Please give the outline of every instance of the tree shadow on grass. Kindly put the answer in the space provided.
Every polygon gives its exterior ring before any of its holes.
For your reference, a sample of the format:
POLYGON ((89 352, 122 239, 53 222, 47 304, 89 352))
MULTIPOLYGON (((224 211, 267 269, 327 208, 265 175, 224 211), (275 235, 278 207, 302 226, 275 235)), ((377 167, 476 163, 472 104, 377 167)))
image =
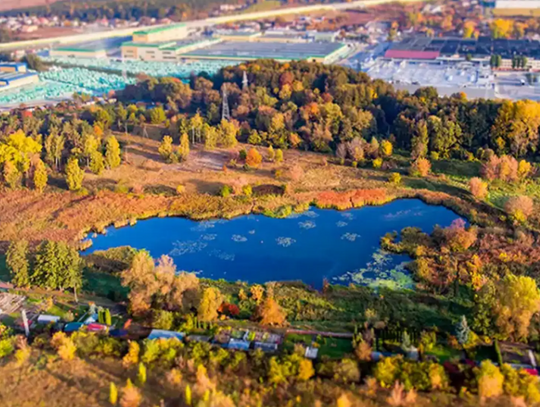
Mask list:
POLYGON ((224 184, 220 182, 214 182, 206 181, 199 179, 191 179, 187 182, 194 184, 196 188, 197 192, 202 194, 207 193, 205 194, 217 195, 220 191, 224 184))
POLYGON ((176 195, 176 191, 175 188, 169 186, 158 184, 154 184, 156 185, 148 185, 144 187, 144 192, 148 194, 161 195, 171 196, 176 195))

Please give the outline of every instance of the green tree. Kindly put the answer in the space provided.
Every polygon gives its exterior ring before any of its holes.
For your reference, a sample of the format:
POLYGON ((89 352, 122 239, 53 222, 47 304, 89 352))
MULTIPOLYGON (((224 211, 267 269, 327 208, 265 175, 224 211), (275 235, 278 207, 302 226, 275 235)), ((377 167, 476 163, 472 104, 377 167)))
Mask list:
POLYGON ((38 159, 34 165, 33 182, 34 188, 40 192, 44 190, 47 184, 48 178, 48 174, 45 165, 41 159, 38 159))
POLYGON ((79 166, 78 160, 75 158, 71 158, 65 168, 66 180, 69 190, 73 191, 77 191, 81 189, 84 178, 84 172, 79 166))
POLYGON ((107 139, 106 143, 105 162, 107 168, 112 169, 118 167, 121 163, 121 153, 120 146, 117 140, 113 135, 107 139))
POLYGON ((468 325, 467 320, 465 315, 463 315, 459 323, 457 324, 456 329, 456 334, 458 341, 462 346, 466 345, 469 341, 470 335, 470 329, 468 325))
POLYGON ((11 242, 11 243, 6 254, 6 264, 11 276, 11 280, 14 285, 21 288, 28 287, 30 284, 29 272, 30 274, 30 266, 28 256, 28 242, 23 240, 19 240, 11 242))
POLYGON ((213 287, 209 287, 204 289, 201 300, 198 307, 198 312, 197 314, 200 321, 206 322, 210 322, 216 320, 218 316, 218 309, 223 301, 223 297, 221 293, 218 288, 213 287))

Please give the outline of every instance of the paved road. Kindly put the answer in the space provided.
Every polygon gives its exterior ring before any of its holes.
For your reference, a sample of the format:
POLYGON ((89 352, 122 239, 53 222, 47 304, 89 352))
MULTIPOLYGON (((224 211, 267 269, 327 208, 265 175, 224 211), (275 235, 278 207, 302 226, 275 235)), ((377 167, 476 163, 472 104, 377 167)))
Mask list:
MULTIPOLYGON (((303 14, 311 12, 325 10, 332 11, 366 7, 381 4, 397 2, 394 0, 364 0, 347 3, 325 4, 319 4, 301 7, 281 8, 267 11, 250 13, 242 13, 207 19, 190 21, 186 22, 187 28, 198 28, 237 21, 248 20, 257 20, 277 16, 291 14, 303 14)), ((120 36, 128 36, 133 34, 133 32, 141 29, 141 27, 131 27, 133 28, 115 30, 100 32, 94 32, 63 37, 49 38, 0 44, 0 50, 29 48, 34 47, 46 47, 50 45, 72 43, 102 39, 120 36)), ((398 2, 408 3, 421 1, 423 0, 398 0, 398 2)), ((145 27, 148 28, 160 27, 160 25, 145 27)))

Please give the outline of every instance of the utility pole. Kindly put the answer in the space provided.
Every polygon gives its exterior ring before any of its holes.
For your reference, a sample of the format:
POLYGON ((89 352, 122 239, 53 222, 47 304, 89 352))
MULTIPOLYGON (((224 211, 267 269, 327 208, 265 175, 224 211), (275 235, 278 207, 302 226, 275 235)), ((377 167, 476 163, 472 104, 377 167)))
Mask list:
POLYGON ((224 85, 222 88, 222 120, 230 120, 230 111, 228 101, 228 97, 227 93, 226 88, 224 85))
POLYGON ((243 91, 247 91, 248 89, 249 84, 246 71, 244 71, 243 74, 242 87, 243 91))

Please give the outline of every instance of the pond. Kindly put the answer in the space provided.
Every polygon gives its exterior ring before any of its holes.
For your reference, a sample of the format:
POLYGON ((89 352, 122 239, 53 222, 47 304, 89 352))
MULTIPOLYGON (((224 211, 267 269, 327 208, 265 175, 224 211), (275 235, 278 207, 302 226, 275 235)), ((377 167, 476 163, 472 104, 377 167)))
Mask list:
POLYGON ((344 211, 324 209, 314 209, 282 219, 271 218, 260 215, 249 215, 227 220, 194 221, 183 218, 155 218, 138 222, 133 226, 117 229, 111 226, 105 233, 94 238, 92 246, 84 254, 120 246, 128 246, 149 251, 154 258, 167 254, 173 258, 178 270, 197 272, 200 277, 257 283, 273 281, 300 280, 315 287, 321 287, 324 278, 333 283, 347 284, 351 282, 377 287, 413 288, 413 281, 404 266, 411 259, 407 256, 391 254, 380 250, 380 238, 389 232, 398 231, 408 226, 418 227, 430 233, 435 225, 448 226, 459 216, 447 208, 428 205, 417 199, 402 199, 382 206, 366 207, 344 211))

